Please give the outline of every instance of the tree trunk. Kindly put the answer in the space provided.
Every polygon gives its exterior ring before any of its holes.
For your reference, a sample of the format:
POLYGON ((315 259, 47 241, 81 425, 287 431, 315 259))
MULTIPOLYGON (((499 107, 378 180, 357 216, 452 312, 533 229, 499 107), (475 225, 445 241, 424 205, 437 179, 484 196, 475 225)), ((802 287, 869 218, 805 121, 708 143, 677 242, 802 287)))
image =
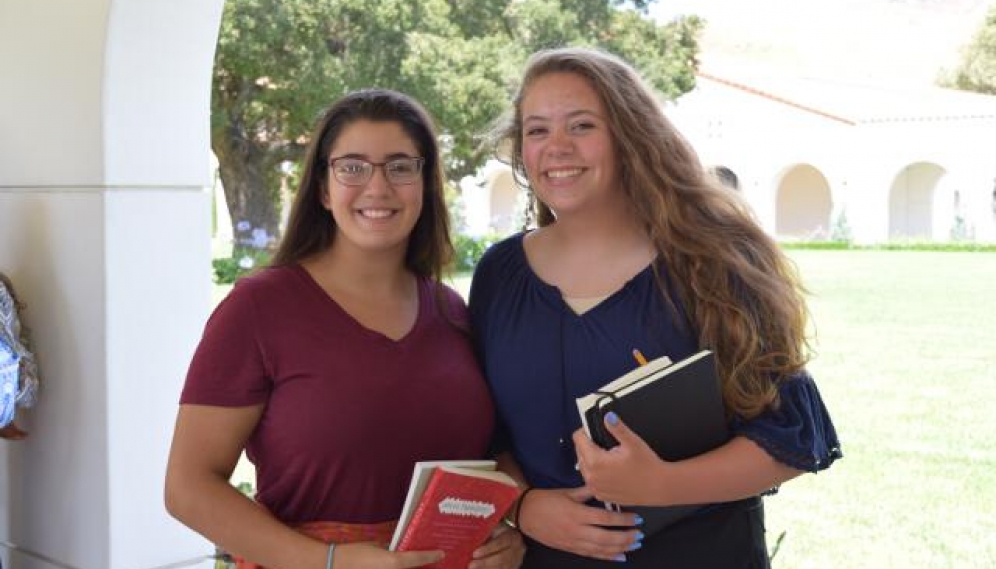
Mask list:
POLYGON ((219 172, 227 205, 232 218, 232 224, 237 244, 250 245, 244 241, 253 237, 253 232, 256 231, 256 240, 254 244, 258 249, 260 244, 258 229, 265 230, 265 235, 275 239, 279 237, 278 213, 274 198, 278 192, 278 188, 270 188, 270 180, 278 179, 276 175, 267 176, 264 169, 270 161, 266 157, 266 149, 234 133, 234 129, 220 129, 212 135, 212 146, 219 163, 219 172))

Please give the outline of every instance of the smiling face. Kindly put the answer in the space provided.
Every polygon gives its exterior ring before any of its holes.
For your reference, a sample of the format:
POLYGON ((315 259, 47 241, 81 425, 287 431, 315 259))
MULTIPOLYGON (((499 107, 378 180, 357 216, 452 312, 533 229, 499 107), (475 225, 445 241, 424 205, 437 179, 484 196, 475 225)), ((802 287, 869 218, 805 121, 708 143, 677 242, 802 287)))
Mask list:
MULTIPOLYGON (((338 181, 329 170, 322 196, 322 204, 333 215, 337 228, 333 247, 353 247, 368 251, 397 251, 404 254, 411 233, 421 213, 423 198, 423 178, 420 174, 414 182, 407 184, 392 184, 387 180, 383 167, 376 166, 370 179, 362 185, 346 185, 338 181)), ((398 122, 360 119, 344 127, 332 147, 326 159, 350 157, 378 164, 400 158, 421 156, 414 142, 398 122)))
POLYGON ((555 72, 537 77, 527 88, 521 104, 522 128, 522 160, 532 188, 540 200, 556 213, 558 217, 580 211, 604 207, 618 207, 625 203, 625 196, 617 186, 616 159, 604 104, 586 79, 573 73, 555 72))

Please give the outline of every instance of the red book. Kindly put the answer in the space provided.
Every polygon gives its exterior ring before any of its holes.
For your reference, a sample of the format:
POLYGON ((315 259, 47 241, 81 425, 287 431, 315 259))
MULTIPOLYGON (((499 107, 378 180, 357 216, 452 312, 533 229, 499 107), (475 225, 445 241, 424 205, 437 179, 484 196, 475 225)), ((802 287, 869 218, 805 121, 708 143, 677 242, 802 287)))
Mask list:
POLYGON ((473 551, 486 541, 505 513, 521 493, 513 478, 501 472, 482 468, 494 468, 494 462, 488 461, 468 467, 436 464, 420 469, 429 476, 420 493, 418 481, 420 468, 417 464, 406 508, 411 503, 416 504, 407 517, 404 511, 396 535, 396 551, 418 551, 443 550, 446 556, 439 562, 426 566, 435 569, 465 569, 471 560, 473 551))

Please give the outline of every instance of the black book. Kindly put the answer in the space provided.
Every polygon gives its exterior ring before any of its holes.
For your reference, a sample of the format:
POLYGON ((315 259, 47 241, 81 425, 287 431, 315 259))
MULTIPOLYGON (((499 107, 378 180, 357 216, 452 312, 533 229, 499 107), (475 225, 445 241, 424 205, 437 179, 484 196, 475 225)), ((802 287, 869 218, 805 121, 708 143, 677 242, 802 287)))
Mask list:
MULTIPOLYGON (((594 442, 606 450, 618 444, 604 426, 604 416, 610 411, 615 412, 628 427, 637 434, 665 461, 679 461, 710 451, 726 443, 730 438, 714 354, 708 350, 704 350, 674 364, 666 357, 659 358, 639 367, 609 383, 597 391, 576 400, 584 428, 594 442)), ((622 505, 622 510, 638 513, 644 520, 641 531, 649 535, 701 509, 703 505, 688 505, 655 507, 622 505)))

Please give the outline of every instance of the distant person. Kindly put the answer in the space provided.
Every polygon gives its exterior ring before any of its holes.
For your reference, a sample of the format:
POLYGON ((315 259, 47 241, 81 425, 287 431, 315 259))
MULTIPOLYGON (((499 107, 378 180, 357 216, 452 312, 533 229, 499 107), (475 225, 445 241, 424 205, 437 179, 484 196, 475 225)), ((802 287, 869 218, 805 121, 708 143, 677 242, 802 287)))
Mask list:
MULTIPOLYGON (((240 559, 241 568, 323 569, 419 567, 442 558, 442 552, 387 552, 416 460, 483 458, 493 430, 493 405, 470 343, 466 309, 459 296, 440 282, 443 267, 451 255, 440 154, 431 120, 420 104, 402 94, 385 90, 365 90, 347 95, 328 108, 312 137, 288 227, 271 266, 239 281, 210 318, 192 361, 183 391, 167 472, 166 505, 174 516, 240 559), (228 481, 243 449, 256 468, 258 484, 255 502, 241 495, 228 481)), ((476 551, 471 569, 518 567, 523 552, 521 535, 504 527, 476 551)))
POLYGON ((473 277, 469 307, 486 375, 497 404, 505 452, 499 463, 528 486, 512 516, 528 542, 523 568, 614 568, 626 560, 625 567, 670 569, 768 567, 761 495, 804 472, 825 469, 841 455, 834 427, 812 378, 806 371, 805 304, 794 266, 754 221, 740 198, 706 173, 695 154, 662 113, 658 100, 629 65, 613 55, 589 49, 557 49, 535 53, 528 62, 508 120, 499 131, 499 148, 510 148, 512 168, 533 198, 532 214, 540 227, 499 242, 486 252, 473 277), (732 440, 712 452, 679 462, 664 462, 611 413, 605 425, 621 445, 609 451, 598 448, 581 430, 575 400, 635 367, 634 348, 650 360, 666 355, 674 362, 707 348, 716 352, 732 440), (706 508, 652 535, 645 535, 635 514, 607 511, 600 501, 634 505, 710 504, 706 508))

